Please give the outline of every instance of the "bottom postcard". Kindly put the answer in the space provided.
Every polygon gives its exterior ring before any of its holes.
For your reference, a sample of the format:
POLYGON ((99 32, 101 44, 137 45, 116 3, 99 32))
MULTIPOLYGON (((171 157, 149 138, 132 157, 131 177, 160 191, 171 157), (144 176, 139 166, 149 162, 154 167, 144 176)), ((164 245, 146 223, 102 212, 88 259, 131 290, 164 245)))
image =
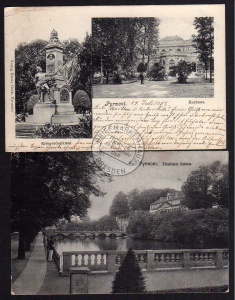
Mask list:
POLYGON ((121 153, 111 152, 94 153, 88 152, 64 153, 13 153, 11 163, 11 200, 12 204, 11 253, 12 295, 108 294, 125 293, 159 294, 178 293, 217 293, 228 292, 229 286, 229 159, 227 151, 158 151, 138 152, 138 160, 133 153, 126 152, 121 153))

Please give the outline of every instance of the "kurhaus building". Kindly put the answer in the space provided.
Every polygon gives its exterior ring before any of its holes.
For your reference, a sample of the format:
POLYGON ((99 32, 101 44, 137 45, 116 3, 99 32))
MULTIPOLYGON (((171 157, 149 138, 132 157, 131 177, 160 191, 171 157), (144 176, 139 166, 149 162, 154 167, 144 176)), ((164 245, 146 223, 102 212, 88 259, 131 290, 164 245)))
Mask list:
POLYGON ((156 63, 157 63, 165 68, 167 73, 170 71, 170 66, 174 66, 178 65, 179 61, 182 60, 195 65, 194 71, 200 72, 202 69, 202 63, 198 59, 198 54, 192 44, 192 39, 184 40, 178 36, 168 36, 159 40, 159 45, 156 47, 155 54, 150 62, 150 68, 156 63))

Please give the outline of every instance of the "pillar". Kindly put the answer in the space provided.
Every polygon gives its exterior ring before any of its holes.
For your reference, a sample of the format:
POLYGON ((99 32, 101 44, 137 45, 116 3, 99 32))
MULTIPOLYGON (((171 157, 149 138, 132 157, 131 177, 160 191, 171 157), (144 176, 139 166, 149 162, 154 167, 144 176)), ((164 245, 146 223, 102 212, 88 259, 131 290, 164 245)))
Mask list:
POLYGON ((69 268, 70 274, 70 294, 88 294, 89 289, 88 282, 88 277, 91 272, 91 271, 89 268, 85 267, 71 267, 69 268))

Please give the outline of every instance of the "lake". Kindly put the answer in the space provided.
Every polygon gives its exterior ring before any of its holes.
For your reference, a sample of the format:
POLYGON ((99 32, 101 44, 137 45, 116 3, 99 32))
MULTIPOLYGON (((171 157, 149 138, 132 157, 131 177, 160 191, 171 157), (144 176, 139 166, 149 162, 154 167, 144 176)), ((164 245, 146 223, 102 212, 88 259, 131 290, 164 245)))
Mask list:
POLYGON ((220 248, 218 245, 206 244, 208 245, 202 244, 193 244, 187 243, 183 244, 171 243, 167 243, 151 240, 138 240, 118 238, 108 238, 110 237, 102 238, 98 237, 90 239, 91 238, 82 238, 84 239, 79 238, 65 238, 62 240, 55 240, 55 247, 56 251, 60 254, 64 251, 93 251, 110 250, 127 251, 131 246, 133 250, 159 250, 166 249, 164 250, 171 249, 200 249, 205 248, 203 249, 220 248))

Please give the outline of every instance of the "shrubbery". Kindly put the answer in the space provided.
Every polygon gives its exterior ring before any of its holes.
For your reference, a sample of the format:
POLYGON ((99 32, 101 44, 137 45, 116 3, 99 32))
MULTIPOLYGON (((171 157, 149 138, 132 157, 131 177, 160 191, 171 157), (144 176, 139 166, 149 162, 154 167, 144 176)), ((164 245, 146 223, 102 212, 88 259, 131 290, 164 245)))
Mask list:
POLYGON ((146 290, 144 278, 136 257, 134 251, 130 248, 127 253, 122 262, 115 276, 112 287, 112 293, 142 293, 146 292, 146 290))
POLYGON ((48 123, 42 128, 38 129, 35 133, 32 138, 91 138, 92 136, 92 117, 89 115, 80 119, 80 123, 76 125, 70 125, 52 124, 52 125, 48 123))
POLYGON ((170 212, 161 215, 157 214, 155 215, 141 211, 132 213, 129 218, 129 224, 127 230, 129 234, 136 238, 153 238, 160 241, 169 242, 185 243, 188 242, 192 243, 205 242, 214 244, 220 246, 220 245, 227 246, 228 242, 229 226, 228 209, 218 208, 214 209, 204 209, 188 211, 170 212))

